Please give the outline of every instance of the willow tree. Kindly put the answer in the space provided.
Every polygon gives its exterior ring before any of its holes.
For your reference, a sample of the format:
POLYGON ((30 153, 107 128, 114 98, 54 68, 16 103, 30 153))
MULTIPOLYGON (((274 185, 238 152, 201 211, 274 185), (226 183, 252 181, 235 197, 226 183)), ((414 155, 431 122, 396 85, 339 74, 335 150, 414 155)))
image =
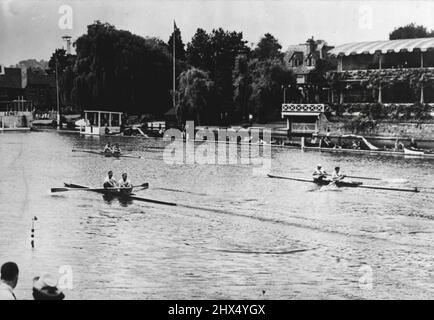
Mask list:
POLYGON ((197 125, 201 125, 205 122, 209 121, 213 118, 214 114, 211 108, 211 100, 213 92, 214 82, 210 80, 208 73, 202 70, 193 67, 181 73, 179 77, 179 83, 177 93, 177 114, 180 114, 181 118, 181 122, 185 122, 187 120, 194 120, 197 125))
POLYGON ((172 72, 172 58, 165 42, 156 38, 144 38, 123 30, 118 30, 112 25, 97 21, 88 27, 87 33, 78 38, 75 44, 76 46, 77 57, 75 66, 76 74, 73 96, 80 105, 106 110, 122 111, 134 114, 150 113, 156 116, 162 116, 171 106, 171 100, 170 96, 172 72))

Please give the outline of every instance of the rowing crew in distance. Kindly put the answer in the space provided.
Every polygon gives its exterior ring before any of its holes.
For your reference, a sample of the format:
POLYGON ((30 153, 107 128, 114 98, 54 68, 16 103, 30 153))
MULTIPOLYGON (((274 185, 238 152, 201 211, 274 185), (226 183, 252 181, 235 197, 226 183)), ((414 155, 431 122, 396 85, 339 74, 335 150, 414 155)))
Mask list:
POLYGON ((106 154, 110 155, 119 156, 121 154, 121 150, 118 144, 119 143, 115 143, 113 147, 109 141, 104 148, 103 152, 106 154))
POLYGON ((115 189, 115 191, 119 192, 125 195, 131 195, 133 188, 133 186, 131 182, 128 178, 126 173, 122 173, 122 178, 118 181, 113 177, 113 173, 110 169, 107 176, 104 181, 103 185, 104 189, 115 189))

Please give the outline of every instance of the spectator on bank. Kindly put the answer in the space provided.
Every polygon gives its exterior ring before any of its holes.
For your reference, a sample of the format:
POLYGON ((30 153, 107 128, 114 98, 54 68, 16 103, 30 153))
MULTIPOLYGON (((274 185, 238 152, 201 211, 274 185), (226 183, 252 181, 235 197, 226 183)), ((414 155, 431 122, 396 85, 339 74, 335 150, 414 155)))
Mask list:
POLYGON ((65 296, 62 291, 58 287, 58 279, 50 275, 44 275, 41 277, 35 277, 33 280, 33 298, 36 300, 64 300, 65 296))
POLYGON ((3 264, 1 268, 0 285, 0 300, 16 300, 16 297, 13 291, 17 285, 18 281, 19 271, 17 264, 13 262, 8 262, 3 264))

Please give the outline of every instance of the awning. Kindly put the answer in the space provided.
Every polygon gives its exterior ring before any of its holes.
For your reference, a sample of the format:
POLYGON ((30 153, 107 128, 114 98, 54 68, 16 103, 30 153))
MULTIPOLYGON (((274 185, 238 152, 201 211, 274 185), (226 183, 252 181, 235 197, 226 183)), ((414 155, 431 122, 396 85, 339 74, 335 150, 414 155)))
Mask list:
POLYGON ((327 52, 331 55, 338 56, 346 56, 360 54, 373 54, 376 52, 380 52, 384 54, 389 52, 393 52, 397 53, 403 51, 412 52, 415 50, 419 50, 423 52, 430 50, 434 50, 434 38, 418 38, 414 39, 406 39, 394 40, 380 41, 360 42, 344 44, 336 47, 327 52))

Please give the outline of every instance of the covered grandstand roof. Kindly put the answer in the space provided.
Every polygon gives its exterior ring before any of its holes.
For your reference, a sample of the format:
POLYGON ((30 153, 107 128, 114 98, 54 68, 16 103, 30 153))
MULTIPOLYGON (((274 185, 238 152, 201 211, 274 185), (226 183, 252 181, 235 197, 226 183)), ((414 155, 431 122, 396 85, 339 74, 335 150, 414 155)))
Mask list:
POLYGON ((415 39, 403 39, 395 40, 379 41, 359 42, 344 44, 336 47, 328 52, 330 54, 336 56, 340 55, 344 56, 360 54, 373 54, 376 52, 386 53, 390 52, 394 52, 396 53, 402 51, 412 52, 414 50, 419 50, 423 52, 430 50, 434 50, 434 38, 417 38, 415 39))

